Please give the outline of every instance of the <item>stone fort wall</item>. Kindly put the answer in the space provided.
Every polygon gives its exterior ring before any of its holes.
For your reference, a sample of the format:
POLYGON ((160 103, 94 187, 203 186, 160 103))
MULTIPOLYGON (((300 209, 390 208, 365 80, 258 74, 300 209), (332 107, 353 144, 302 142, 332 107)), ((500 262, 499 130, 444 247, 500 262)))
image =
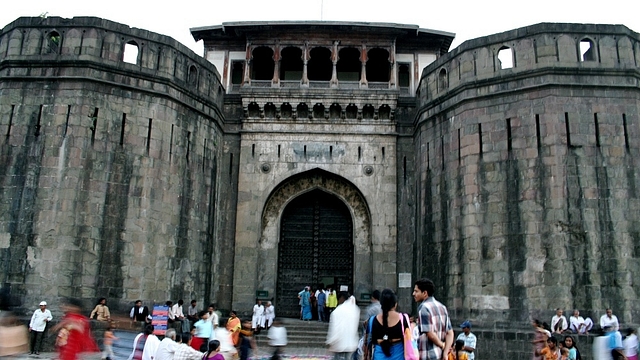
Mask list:
POLYGON ((448 304, 455 319, 471 319, 476 325, 492 327, 523 325, 533 318, 549 321, 555 308, 580 309, 582 315, 597 319, 610 306, 623 324, 640 323, 640 310, 636 295, 640 288, 635 275, 640 269, 639 167, 640 35, 623 26, 562 24, 540 24, 465 42, 424 69, 419 88, 414 144, 417 218, 416 222, 417 244, 413 258, 417 274, 435 278, 438 286, 436 297, 448 304), (497 56, 501 49, 510 53, 513 66, 509 68, 497 56), (581 54, 581 44, 590 46, 590 50, 581 54))
POLYGON ((102 296, 110 299, 111 308, 126 307, 137 298, 149 303, 181 298, 209 301, 216 292, 213 265, 218 257, 216 207, 221 206, 216 194, 223 185, 218 180, 222 151, 223 91, 215 67, 172 38, 96 18, 21 18, 6 26, 0 33, 0 203, 0 281, 29 309, 43 298, 55 304, 60 297, 73 296, 91 301, 102 296), (125 43, 138 48, 134 63, 123 62, 125 43))

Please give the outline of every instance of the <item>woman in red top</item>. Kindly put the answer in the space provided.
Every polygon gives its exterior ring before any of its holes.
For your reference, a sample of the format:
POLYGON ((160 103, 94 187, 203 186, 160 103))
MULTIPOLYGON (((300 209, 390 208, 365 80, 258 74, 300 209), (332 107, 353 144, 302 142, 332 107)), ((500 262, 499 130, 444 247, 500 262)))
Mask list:
POLYGON ((58 332, 56 343, 58 350, 60 360, 77 360, 79 354, 86 352, 99 352, 99 349, 91 335, 90 324, 87 317, 82 314, 82 304, 78 299, 70 298, 65 301, 61 308, 65 314, 60 323, 52 329, 58 332))

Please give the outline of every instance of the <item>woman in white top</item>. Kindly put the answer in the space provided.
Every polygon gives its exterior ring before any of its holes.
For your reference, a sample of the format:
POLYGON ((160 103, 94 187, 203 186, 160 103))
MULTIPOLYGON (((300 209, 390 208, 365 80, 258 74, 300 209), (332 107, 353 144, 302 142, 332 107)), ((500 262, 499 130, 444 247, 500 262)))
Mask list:
POLYGON ((623 341, 623 345, 625 350, 625 355, 628 360, 638 360, 638 347, 639 343, 638 338, 635 333, 635 329, 629 328, 627 331, 627 335, 623 341))

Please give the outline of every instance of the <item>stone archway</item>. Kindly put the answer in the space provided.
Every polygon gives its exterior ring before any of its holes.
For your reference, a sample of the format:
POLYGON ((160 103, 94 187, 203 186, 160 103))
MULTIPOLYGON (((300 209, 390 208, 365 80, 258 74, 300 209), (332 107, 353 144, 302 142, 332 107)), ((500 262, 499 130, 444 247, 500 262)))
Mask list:
POLYGON ((373 268, 371 244, 371 217, 369 208, 362 194, 354 184, 344 178, 332 173, 319 169, 315 169, 292 176, 285 180, 274 189, 267 200, 262 213, 262 224, 257 266, 258 274, 258 289, 266 290, 275 295, 278 270, 278 244, 280 240, 280 221, 284 210, 289 203, 299 196, 308 192, 319 189, 336 197, 345 204, 351 215, 353 223, 353 289, 349 289, 359 298, 361 293, 368 293, 373 281, 373 268))

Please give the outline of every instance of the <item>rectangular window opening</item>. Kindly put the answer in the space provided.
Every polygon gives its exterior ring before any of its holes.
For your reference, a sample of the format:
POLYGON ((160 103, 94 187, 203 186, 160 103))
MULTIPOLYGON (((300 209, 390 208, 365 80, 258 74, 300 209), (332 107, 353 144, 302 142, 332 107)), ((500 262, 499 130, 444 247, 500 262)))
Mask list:
POLYGON ((597 113, 594 113, 594 121, 595 131, 596 147, 600 147, 600 139, 599 126, 597 113))
POLYGON ((190 140, 191 134, 191 132, 189 131, 187 131, 187 138, 186 155, 186 162, 189 163, 190 152, 191 138, 190 140))
POLYGON ((572 146, 571 141, 570 125, 569 120, 569 116, 568 112, 566 112, 564 113, 565 117, 565 125, 567 141, 567 146, 570 147, 572 146))
POLYGON ((441 157, 441 169, 444 170, 445 168, 445 160, 444 143, 444 139, 445 138, 441 137, 441 157))
POLYGON ((15 105, 11 105, 11 110, 9 120, 9 122, 6 135, 7 139, 10 136, 12 124, 13 119, 15 110, 15 105))
POLYGON ((208 155, 207 146, 207 140, 206 138, 204 139, 203 148, 202 164, 202 168, 203 174, 205 171, 205 167, 207 160, 207 153, 208 155))
POLYGON ((358 161, 361 161, 362 154, 361 152, 361 148, 359 145, 358 150, 358 161))
POLYGON ((540 123, 539 114, 536 114, 535 117, 536 130, 536 134, 537 148, 540 149, 541 147, 541 140, 540 123))
POLYGON ((120 141, 120 145, 123 146, 124 142, 125 129, 126 123, 126 113, 123 113, 122 120, 121 128, 120 141))
POLYGON ((511 152, 512 150, 512 138, 511 119, 509 118, 507 119, 506 120, 507 140, 507 148, 508 152, 511 152))
POLYGON ((431 169, 430 168, 430 144, 428 141, 427 146, 427 170, 431 169))
POLYGON ((385 158, 385 147, 382 147, 381 150, 382 159, 384 162, 385 158))
POLYGON ((478 125, 478 132, 479 150, 479 156, 481 159, 483 155, 483 151, 482 132, 482 126, 480 122, 478 125))
POLYGON ((152 133, 152 122, 153 122, 152 118, 149 118, 148 123, 148 130, 146 146, 146 151, 147 155, 149 154, 150 150, 150 145, 152 133))
POLYGON ((231 177, 233 173, 233 153, 230 153, 229 167, 228 172, 231 177))
POLYGON ((459 129, 457 130, 458 142, 458 164, 460 167, 461 163, 461 129, 459 129))
POLYGON ((169 162, 171 162, 173 151, 173 144, 174 128, 174 124, 171 125, 170 140, 169 157, 169 162))
POLYGON ((68 105, 68 107, 66 117, 65 127, 63 137, 66 137, 67 135, 69 123, 70 114, 71 110, 71 105, 68 105))
POLYGON ((330 154, 330 159, 332 159, 333 147, 334 146, 330 146, 330 147, 329 151, 330 149, 329 156, 330 154))
POLYGON ((39 112, 37 120, 37 125, 36 123, 34 135, 37 137, 40 135, 41 123, 42 114, 43 110, 43 105, 40 105, 39 112))
POLYGON ((280 158, 281 154, 281 145, 278 145, 277 148, 277 157, 280 158))
POLYGON ((97 129, 97 121, 99 108, 98 110, 97 106, 94 110, 92 117, 91 115, 90 117, 92 121, 92 125, 90 129, 92 131, 91 140, 91 145, 93 146, 95 142, 96 135, 97 129))
POLYGON ((252 157, 255 157, 255 144, 252 144, 252 157))
POLYGON ((307 159, 307 147, 305 144, 303 150, 304 154, 304 158, 307 159))
POLYGON ((627 123, 626 114, 622 114, 623 120, 623 125, 624 139, 625 147, 628 153, 630 147, 628 134, 627 123))
POLYGON ((403 180, 406 185, 407 171, 407 163, 406 156, 404 156, 403 159, 403 180))

